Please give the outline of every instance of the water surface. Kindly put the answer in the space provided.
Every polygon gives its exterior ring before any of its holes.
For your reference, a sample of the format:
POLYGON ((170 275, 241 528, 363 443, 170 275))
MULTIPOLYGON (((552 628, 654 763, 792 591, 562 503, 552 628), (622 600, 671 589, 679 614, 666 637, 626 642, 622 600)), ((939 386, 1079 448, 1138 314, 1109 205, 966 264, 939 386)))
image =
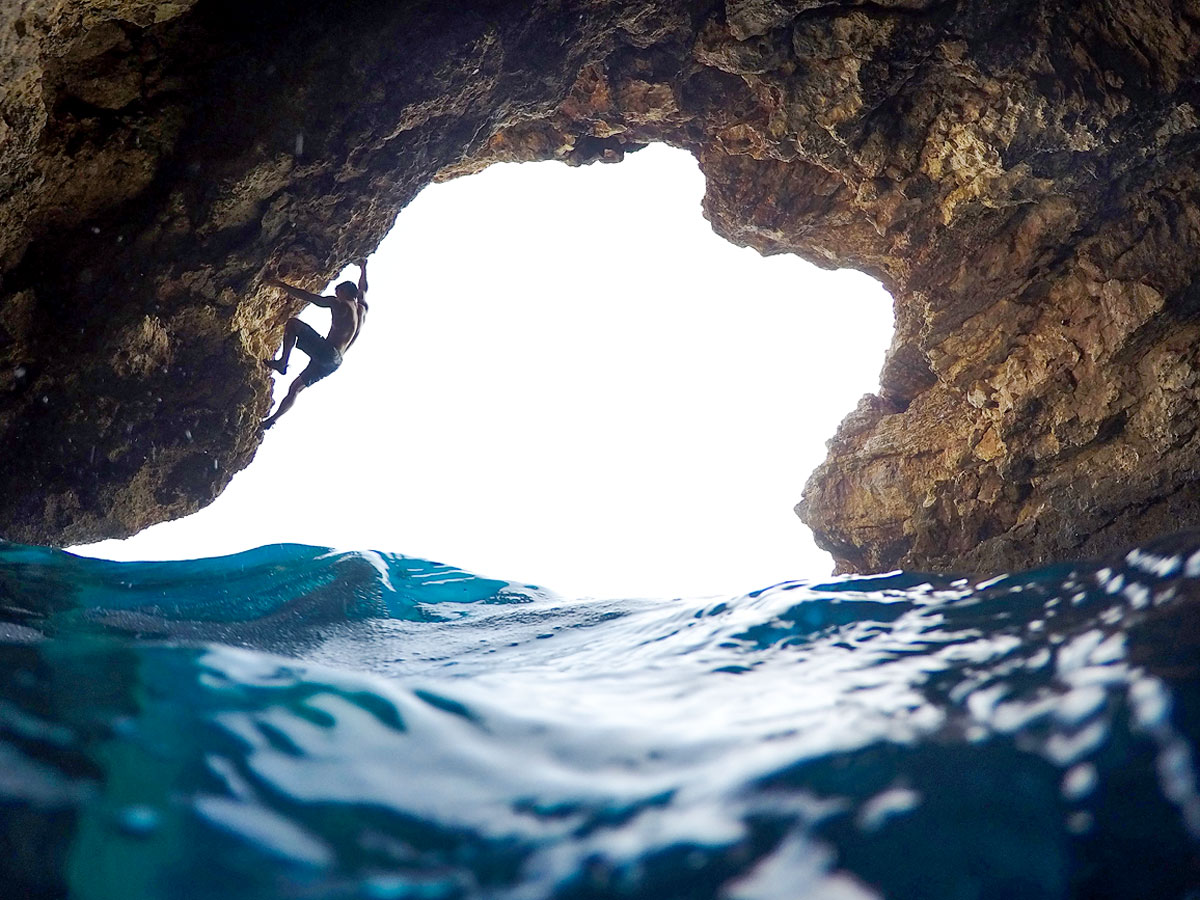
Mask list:
POLYGON ((779 898, 1195 898, 1200 890, 1200 813, 1196 749, 1200 726, 1200 537, 1161 540, 1113 561, 1062 566, 974 585, 965 579, 909 574, 782 584, 726 599, 578 600, 400 555, 275 545, 224 558, 188 562, 116 563, 0 543, 0 875, 14 897, 133 898, 779 898))

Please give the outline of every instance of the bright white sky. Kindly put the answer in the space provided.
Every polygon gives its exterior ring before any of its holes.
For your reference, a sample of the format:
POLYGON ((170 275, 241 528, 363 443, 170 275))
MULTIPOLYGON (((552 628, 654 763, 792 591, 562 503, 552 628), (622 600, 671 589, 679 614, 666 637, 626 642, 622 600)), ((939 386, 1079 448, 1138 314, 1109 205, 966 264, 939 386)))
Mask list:
MULTIPOLYGON (((825 272, 792 256, 766 258, 718 239, 700 213, 703 178, 688 153, 654 145, 619 164, 572 169, 557 163, 494 166, 483 173, 426 189, 406 210, 369 264, 371 308, 364 332, 338 372, 306 391, 267 436, 254 461, 211 506, 186 519, 156 526, 126 541, 94 544, 78 552, 124 560, 204 557, 280 541, 390 551, 442 561, 486 575, 543 585, 564 594, 615 597, 733 595, 791 578, 827 576, 832 564, 791 510, 839 421, 876 382, 892 327, 891 299, 875 281, 857 272, 825 272)), ((304 316, 325 334, 329 313, 312 307, 304 316)), ((288 378, 308 362, 297 351, 288 378)))

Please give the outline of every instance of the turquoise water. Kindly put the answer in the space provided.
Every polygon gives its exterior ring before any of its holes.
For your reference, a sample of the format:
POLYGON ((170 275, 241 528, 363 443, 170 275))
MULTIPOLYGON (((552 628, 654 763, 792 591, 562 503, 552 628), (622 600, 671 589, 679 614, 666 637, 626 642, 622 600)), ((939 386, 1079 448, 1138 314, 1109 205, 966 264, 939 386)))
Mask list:
POLYGON ((0 897, 143 898, 781 898, 1194 898, 1200 896, 1200 801, 1196 776, 1200 710, 1200 535, 1167 539, 1105 563, 1055 567, 985 583, 915 574, 782 584, 724 600, 575 600, 413 558, 289 545, 194 562, 116 563, 0 543, 0 897))

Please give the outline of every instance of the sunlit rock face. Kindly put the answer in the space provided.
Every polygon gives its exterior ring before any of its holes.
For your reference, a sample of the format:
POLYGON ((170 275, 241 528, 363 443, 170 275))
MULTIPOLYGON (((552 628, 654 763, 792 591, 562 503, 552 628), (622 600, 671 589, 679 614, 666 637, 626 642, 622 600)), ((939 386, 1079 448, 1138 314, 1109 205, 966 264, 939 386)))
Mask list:
POLYGON ((269 401, 268 357, 292 308, 262 282, 273 270, 315 289, 344 264, 373 250, 401 208, 429 181, 469 174, 497 160, 613 161, 651 140, 691 149, 709 179, 704 211, 720 234, 768 253, 794 252, 825 266, 854 266, 878 276, 895 296, 897 329, 877 397, 867 397, 842 425, 798 509, 845 571, 909 568, 1003 569, 1098 552, 1199 521, 1196 352, 1200 328, 1200 174, 1196 172, 1199 2, 891 2, 834 5, 804 0, 613 2, 175 2, 33 0, 0 6, 0 496, 0 535, 26 541, 65 543, 122 535, 207 504, 253 456, 269 401))

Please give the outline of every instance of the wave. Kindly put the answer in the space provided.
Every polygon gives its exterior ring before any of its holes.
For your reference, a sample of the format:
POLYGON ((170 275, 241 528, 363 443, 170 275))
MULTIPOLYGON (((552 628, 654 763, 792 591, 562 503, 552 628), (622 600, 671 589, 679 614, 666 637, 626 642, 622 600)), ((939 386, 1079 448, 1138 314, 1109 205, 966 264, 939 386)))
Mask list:
POLYGON ((910 573, 786 583, 728 599, 575 599, 401 555, 275 544, 217 560, 117 564, 42 548, 0 544, 0 877, 13 896, 103 898, 792 898, 1187 897, 1200 886, 1200 798, 1195 781, 1200 721, 1200 536, 1183 534, 1106 562, 1065 565, 988 581, 910 573))

